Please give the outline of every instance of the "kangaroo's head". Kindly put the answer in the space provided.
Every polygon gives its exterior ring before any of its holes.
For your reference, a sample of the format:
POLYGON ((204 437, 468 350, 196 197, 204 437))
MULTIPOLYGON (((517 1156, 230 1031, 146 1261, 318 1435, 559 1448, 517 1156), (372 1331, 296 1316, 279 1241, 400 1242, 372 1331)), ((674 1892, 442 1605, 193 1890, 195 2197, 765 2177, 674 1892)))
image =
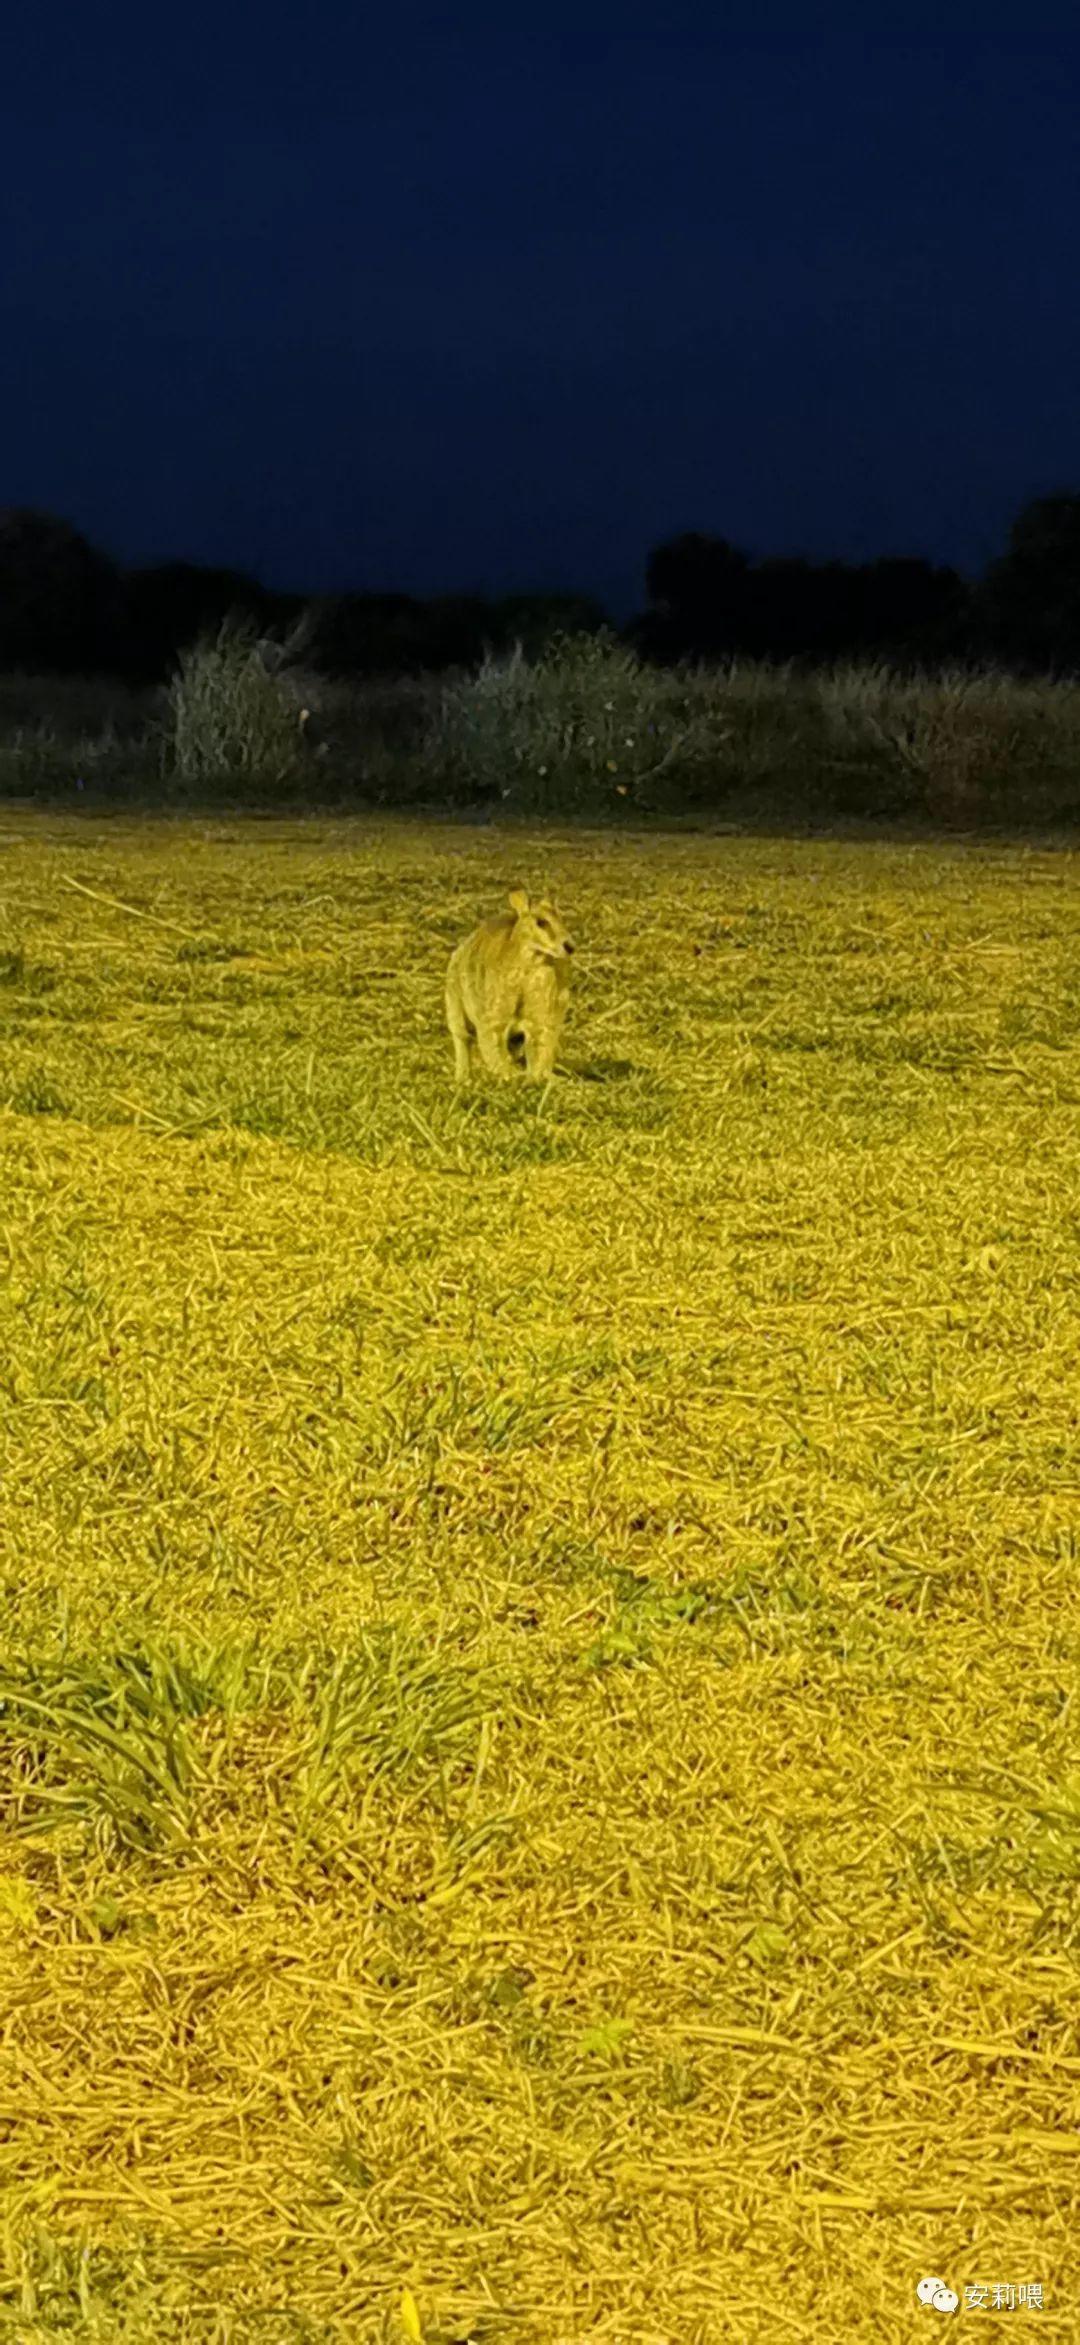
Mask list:
POLYGON ((547 898, 532 904, 526 890, 516 889, 509 897, 510 906, 515 915, 515 937, 531 955, 557 963, 573 956, 574 946, 554 905, 547 898))

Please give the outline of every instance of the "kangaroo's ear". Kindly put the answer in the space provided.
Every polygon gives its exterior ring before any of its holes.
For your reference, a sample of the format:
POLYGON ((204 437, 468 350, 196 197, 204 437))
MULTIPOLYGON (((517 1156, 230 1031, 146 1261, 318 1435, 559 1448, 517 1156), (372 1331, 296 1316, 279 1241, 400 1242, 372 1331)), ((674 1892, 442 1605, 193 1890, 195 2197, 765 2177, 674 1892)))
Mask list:
POLYGON ((528 914, 530 907, 528 892, 520 887, 510 893, 509 900, 510 907, 519 918, 528 914))

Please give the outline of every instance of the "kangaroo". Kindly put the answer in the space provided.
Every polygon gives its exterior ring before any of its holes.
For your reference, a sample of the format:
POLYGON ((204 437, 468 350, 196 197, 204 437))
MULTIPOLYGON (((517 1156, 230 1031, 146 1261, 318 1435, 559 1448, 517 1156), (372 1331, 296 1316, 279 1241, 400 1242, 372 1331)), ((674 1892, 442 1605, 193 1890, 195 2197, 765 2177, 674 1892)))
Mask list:
POLYGON ((573 945, 553 904, 545 899, 533 905, 526 890, 516 888, 509 897, 510 910, 485 921, 452 955, 446 978, 446 1019, 453 1042, 455 1077, 459 1085, 469 1081, 474 1047, 485 1070, 501 1080, 511 1079, 523 1048, 527 1079, 542 1082, 551 1077, 567 1002, 573 945))

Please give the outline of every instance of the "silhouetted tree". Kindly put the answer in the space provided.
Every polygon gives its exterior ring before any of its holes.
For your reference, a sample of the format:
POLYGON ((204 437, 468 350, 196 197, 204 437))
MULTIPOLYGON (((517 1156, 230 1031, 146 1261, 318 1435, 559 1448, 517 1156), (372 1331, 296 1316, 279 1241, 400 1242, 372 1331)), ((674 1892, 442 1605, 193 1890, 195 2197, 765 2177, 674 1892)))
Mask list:
POLYGON ((54 516, 27 508, 0 511, 0 669, 86 674, 113 668, 117 656, 122 602, 120 574, 110 559, 92 546, 71 524, 54 516))
POLYGON ((865 565, 779 560, 763 562, 754 569, 750 644, 757 656, 812 662, 884 658, 897 662, 952 656, 957 651, 969 593, 956 572, 916 558, 887 558, 865 565))
POLYGON ((323 604, 313 654, 324 672, 341 680, 368 675, 409 675, 478 665, 486 650, 500 651, 520 640, 528 656, 536 656, 558 631, 584 631, 603 624, 603 611, 588 598, 558 595, 509 597, 494 602, 478 596, 444 596, 423 600, 405 595, 357 593, 337 597, 323 604))
POLYGON ((971 589, 954 568, 911 557, 887 557, 864 566, 860 574, 864 583, 864 644, 867 655, 922 659, 953 657, 962 649, 968 628, 971 589))
POLYGON ((483 597, 472 596, 433 598, 422 605, 416 644, 417 664, 425 671, 438 672, 477 664, 482 657, 486 635, 490 625, 490 606, 483 597))
POLYGON ((1031 501, 1018 515, 1011 528, 1004 555, 989 568, 978 597, 978 610, 987 647, 1003 660, 1029 668, 1072 673, 1080 669, 1080 493, 1062 492, 1031 501))
POLYGON ((771 559, 755 566, 752 578, 752 612, 747 632, 747 648, 756 656, 785 661, 800 658, 825 660, 836 656, 836 648, 850 631, 852 598, 845 593, 847 577, 841 564, 812 565, 799 557, 771 559))
POLYGON ((686 533, 655 548, 647 558, 646 587, 652 609, 642 622, 642 647, 658 658, 719 658, 745 648, 750 574, 750 557, 724 539, 701 533, 686 533))
POLYGON ((170 674, 180 654, 205 635, 215 634, 226 618, 246 619, 263 632, 290 625, 302 609, 301 598, 272 592, 242 572, 182 562, 175 562, 129 571, 124 578, 124 641, 126 670, 134 682, 159 682, 170 674))
POLYGON ((353 592, 329 598, 323 606, 313 653, 319 666, 328 676, 343 680, 370 675, 417 673, 423 665, 424 605, 409 595, 353 592))
POLYGON ((506 596, 489 606, 487 639, 493 651, 504 651, 519 643, 527 660, 538 659, 558 635, 596 634, 606 625, 606 616, 601 605, 592 598, 567 594, 506 596))
POLYGON ((724 659, 736 654, 811 664, 880 657, 910 661, 954 656, 965 621, 969 593, 956 572, 917 559, 893 558, 862 565, 783 558, 755 563, 724 540, 691 534, 656 549, 649 557, 646 579, 652 607, 628 631, 643 656, 659 661, 724 659))

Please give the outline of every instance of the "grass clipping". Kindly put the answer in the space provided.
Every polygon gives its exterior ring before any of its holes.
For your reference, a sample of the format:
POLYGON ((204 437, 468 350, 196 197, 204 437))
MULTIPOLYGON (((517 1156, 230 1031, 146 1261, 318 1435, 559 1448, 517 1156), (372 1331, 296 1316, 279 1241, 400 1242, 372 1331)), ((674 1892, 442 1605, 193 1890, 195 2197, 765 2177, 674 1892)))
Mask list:
POLYGON ((3 1635, 0 1663, 0 2314, 21 2342, 75 2332, 99 2339, 689 2340, 911 2336, 924 2274, 965 2287, 1042 2284, 1045 2335, 1075 2333, 1079 1781, 1075 1748, 1078 1083, 1075 856, 1018 850, 475 835, 386 825, 80 824, 22 814, 7 821, 0 1083, 6 1270, 0 1289, 3 1635), (439 991, 450 946, 521 877, 565 903, 580 945, 561 1076, 546 1090, 454 1094, 439 991))

